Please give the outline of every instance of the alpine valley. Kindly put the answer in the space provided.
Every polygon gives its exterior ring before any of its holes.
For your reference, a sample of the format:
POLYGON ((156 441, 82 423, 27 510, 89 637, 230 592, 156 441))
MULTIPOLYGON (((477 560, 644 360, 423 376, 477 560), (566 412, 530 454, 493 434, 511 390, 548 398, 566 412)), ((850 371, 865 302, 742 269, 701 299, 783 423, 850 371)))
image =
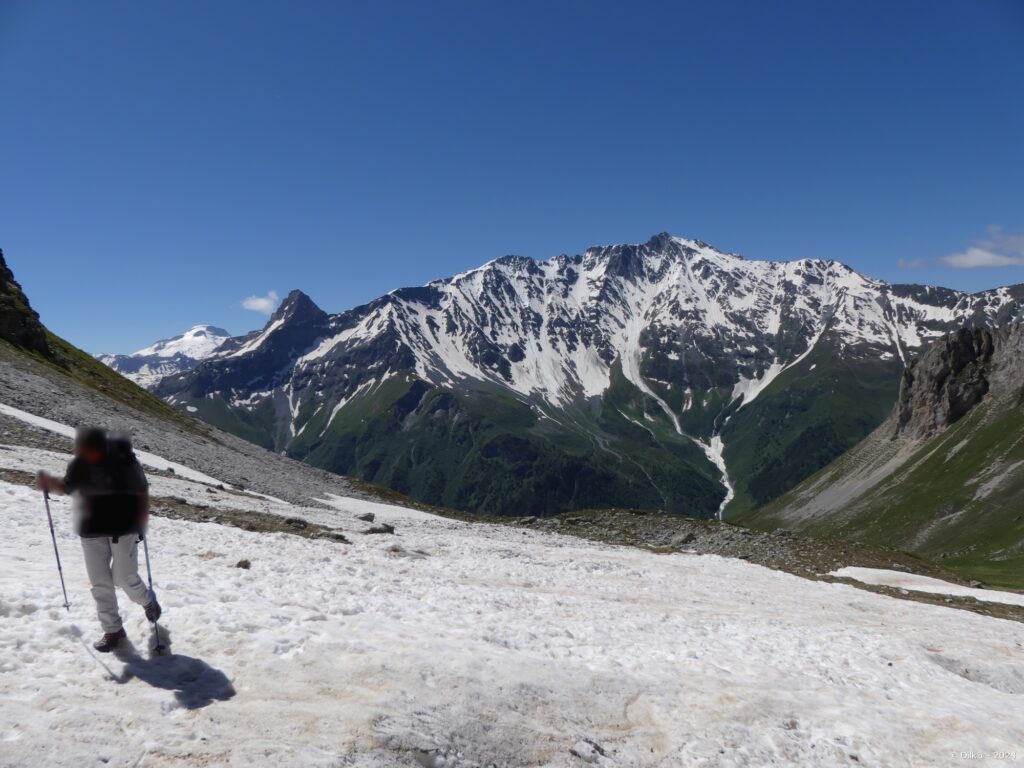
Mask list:
POLYGON ((263 329, 228 341, 189 370, 163 377, 154 388, 166 401, 236 435, 325 469, 391 487, 424 502, 491 515, 547 515, 569 510, 616 506, 657 509, 704 518, 746 513, 777 498, 853 446, 883 422, 895 403, 906 362, 932 340, 959 328, 998 326, 1021 317, 1024 285, 970 294, 942 288, 884 283, 830 260, 756 261, 721 252, 703 242, 660 234, 643 244, 606 246, 542 261, 511 255, 424 287, 400 289, 348 311, 330 316, 299 291, 292 291, 263 329))

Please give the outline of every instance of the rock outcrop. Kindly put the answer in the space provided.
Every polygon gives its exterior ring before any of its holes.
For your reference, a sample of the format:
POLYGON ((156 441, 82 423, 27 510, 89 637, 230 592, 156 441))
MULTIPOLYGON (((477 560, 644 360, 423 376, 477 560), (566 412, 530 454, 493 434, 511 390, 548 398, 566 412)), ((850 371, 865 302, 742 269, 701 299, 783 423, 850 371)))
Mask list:
POLYGON ((1018 324, 999 329, 981 328, 965 328, 939 339, 918 358, 909 364, 903 375, 896 409, 894 437, 927 438, 937 434, 958 421, 987 396, 995 383, 996 389, 1005 389, 1005 379, 1020 380, 1011 370, 1024 367, 1013 351, 1020 346, 1020 339, 1024 334, 1024 327, 1018 324))
POLYGON ((47 357, 52 357, 47 341, 47 337, 38 315, 31 307, 21 287, 8 267, 0 249, 0 338, 24 350, 41 354, 47 357))

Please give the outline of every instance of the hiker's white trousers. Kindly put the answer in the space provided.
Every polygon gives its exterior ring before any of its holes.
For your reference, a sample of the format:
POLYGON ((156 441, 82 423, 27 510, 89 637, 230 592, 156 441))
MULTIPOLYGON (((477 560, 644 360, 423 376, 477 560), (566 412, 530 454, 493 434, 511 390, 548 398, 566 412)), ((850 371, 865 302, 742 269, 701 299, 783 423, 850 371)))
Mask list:
POLYGON ((149 590, 138 574, 138 536, 134 534, 120 536, 116 544, 110 537, 81 538, 87 572, 91 585, 91 592, 96 603, 99 621, 105 633, 116 632, 122 628, 122 620, 119 613, 115 587, 121 587, 133 602, 143 606, 150 602, 149 590))

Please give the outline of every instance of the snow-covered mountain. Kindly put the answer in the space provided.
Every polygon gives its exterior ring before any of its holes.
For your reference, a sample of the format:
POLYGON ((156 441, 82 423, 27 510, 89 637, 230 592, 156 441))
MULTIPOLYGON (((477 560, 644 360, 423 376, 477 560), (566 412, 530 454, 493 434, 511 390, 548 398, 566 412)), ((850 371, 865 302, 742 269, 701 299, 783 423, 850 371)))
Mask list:
POLYGON ((227 342, 192 372, 164 379, 157 390, 175 406, 191 409, 219 426, 332 470, 361 475, 432 502, 501 513, 553 511, 597 504, 639 504, 709 517, 729 503, 747 507, 773 498, 844 451, 882 421, 894 401, 904 361, 930 339, 963 325, 992 325, 1020 316, 1024 286, 970 294, 934 287, 886 284, 833 261, 752 262, 694 240, 659 234, 644 244, 607 246, 541 261, 512 255, 419 288, 401 289, 347 312, 328 316, 301 292, 293 292, 263 330, 227 342))
POLYGON ((231 336, 226 330, 208 325, 196 325, 181 335, 158 341, 152 345, 128 355, 98 354, 97 359, 145 388, 152 388, 164 377, 189 370, 199 361, 208 357, 231 336))

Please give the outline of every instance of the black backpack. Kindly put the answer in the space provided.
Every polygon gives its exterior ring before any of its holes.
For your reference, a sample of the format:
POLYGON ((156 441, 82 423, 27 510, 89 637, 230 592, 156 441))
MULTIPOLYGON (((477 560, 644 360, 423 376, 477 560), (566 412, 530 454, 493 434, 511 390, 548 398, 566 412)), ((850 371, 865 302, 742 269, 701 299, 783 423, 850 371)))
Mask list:
POLYGON ((121 536, 143 534, 146 521, 146 511, 140 503, 140 498, 146 491, 145 476, 133 451, 130 438, 122 435, 107 435, 106 452, 102 465, 103 481, 101 488, 96 488, 86 495, 86 513, 81 520, 79 534, 85 536, 109 536, 116 543, 121 536))

